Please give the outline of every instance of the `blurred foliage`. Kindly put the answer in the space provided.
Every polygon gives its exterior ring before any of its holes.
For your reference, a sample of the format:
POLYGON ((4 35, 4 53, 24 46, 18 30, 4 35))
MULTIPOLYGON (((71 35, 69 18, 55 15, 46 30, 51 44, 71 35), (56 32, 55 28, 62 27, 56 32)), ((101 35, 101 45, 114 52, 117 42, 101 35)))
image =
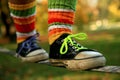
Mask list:
POLYGON ((8 0, 0 0, 0 24, 2 24, 1 17, 1 12, 3 12, 6 16, 7 21, 10 23, 12 23, 10 16, 10 12, 8 6, 8 0))
POLYGON ((108 8, 108 9, 110 13, 109 14, 109 18, 111 19, 115 19, 115 21, 119 21, 120 23, 120 0, 112 0, 109 5, 108 8))
POLYGON ((83 30, 83 25, 88 23, 89 19, 89 16, 87 15, 91 14, 86 12, 87 8, 87 6, 81 4, 81 1, 79 0, 77 5, 76 8, 75 18, 74 21, 75 19, 74 23, 75 21, 75 26, 76 26, 78 31, 81 30, 83 30), (84 6, 86 8, 81 8, 84 6), (85 10, 84 11, 84 9, 85 9, 85 10))
POLYGON ((10 16, 10 12, 8 6, 8 0, 0 0, 0 38, 1 36, 4 37, 8 37, 6 38, 13 39, 11 38, 12 34, 15 34, 13 33, 15 32, 11 33, 11 27, 13 23, 11 17, 10 16))
POLYGON ((43 0, 43 1, 39 3, 38 1, 37 5, 37 9, 36 7, 37 11, 36 24, 36 28, 39 33, 40 31, 40 34, 45 35, 43 34, 47 34, 47 29, 48 31, 47 27, 48 29, 48 23, 47 22, 48 18, 48 14, 47 11, 48 13, 48 8, 47 3, 48 5, 47 0, 43 0))

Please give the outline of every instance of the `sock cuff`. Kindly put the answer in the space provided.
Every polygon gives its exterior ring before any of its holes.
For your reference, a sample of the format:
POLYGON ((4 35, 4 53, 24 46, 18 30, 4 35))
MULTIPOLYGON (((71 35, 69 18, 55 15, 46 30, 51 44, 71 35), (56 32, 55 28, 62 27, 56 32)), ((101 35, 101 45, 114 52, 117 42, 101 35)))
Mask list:
POLYGON ((60 9, 73 10, 75 11, 76 7, 75 4, 76 6, 76 0, 49 0, 48 3, 48 8, 51 9, 60 9))

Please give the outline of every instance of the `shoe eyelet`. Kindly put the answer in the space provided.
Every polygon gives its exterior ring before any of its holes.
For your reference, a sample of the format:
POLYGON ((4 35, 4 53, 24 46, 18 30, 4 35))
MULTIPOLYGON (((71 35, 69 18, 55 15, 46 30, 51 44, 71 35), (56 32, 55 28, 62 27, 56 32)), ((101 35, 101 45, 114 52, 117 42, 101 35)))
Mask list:
POLYGON ((64 42, 64 39, 62 39, 61 42, 64 42))

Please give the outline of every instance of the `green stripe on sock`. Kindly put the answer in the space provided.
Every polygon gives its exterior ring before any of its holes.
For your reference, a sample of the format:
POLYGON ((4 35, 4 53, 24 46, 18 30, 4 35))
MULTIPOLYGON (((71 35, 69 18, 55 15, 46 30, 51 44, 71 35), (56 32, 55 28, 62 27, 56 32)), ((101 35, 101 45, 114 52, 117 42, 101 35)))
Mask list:
POLYGON ((48 0, 48 8, 51 9, 62 9, 75 10, 76 8, 76 0, 48 0))
POLYGON ((48 25, 48 26, 57 25, 61 25, 72 26, 69 24, 57 22, 54 22, 54 23, 48 25))
POLYGON ((26 10, 16 10, 10 9, 11 13, 17 16, 23 17, 21 16, 25 17, 23 16, 28 16, 34 14, 35 12, 35 10, 36 6, 33 7, 26 10))

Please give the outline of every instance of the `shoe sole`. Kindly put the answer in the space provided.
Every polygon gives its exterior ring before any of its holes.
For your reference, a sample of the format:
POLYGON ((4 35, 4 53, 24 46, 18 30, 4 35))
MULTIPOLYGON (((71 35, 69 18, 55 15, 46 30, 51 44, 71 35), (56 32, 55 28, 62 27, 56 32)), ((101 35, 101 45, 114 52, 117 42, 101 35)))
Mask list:
POLYGON ((23 57, 19 55, 20 56, 15 56, 19 58, 20 58, 22 62, 38 62, 48 60, 48 54, 46 53, 41 53, 41 54, 30 56, 23 57))
POLYGON ((106 59, 102 56, 98 56, 96 57, 87 58, 83 59, 79 59, 67 60, 54 59, 50 59, 51 65, 55 66, 64 67, 71 70, 85 70, 97 67, 104 66, 106 61, 106 59))

